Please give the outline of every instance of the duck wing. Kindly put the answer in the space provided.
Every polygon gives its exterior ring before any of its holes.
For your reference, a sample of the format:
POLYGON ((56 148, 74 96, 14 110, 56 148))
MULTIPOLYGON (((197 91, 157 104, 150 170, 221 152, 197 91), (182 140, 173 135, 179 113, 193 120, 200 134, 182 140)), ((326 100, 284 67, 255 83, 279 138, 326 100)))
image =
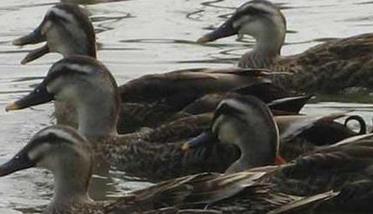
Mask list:
POLYGON ((173 106, 177 111, 197 98, 208 93, 228 91, 240 87, 254 83, 263 76, 261 70, 245 69, 239 68, 217 69, 204 69, 182 70, 159 74, 146 75, 126 83, 119 88, 123 103, 124 102, 140 102, 151 103, 155 102, 162 103, 169 106, 173 106))

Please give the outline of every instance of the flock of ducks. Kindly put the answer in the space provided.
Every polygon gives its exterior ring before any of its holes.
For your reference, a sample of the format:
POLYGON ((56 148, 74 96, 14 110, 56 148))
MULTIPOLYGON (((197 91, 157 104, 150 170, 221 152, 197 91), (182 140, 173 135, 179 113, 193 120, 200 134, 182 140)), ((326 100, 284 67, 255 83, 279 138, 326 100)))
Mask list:
POLYGON ((194 69, 147 75, 118 86, 110 71, 97 60, 94 28, 86 14, 79 6, 70 4, 58 4, 49 9, 40 25, 30 34, 14 40, 12 44, 20 46, 45 42, 43 46, 30 52, 20 63, 26 64, 50 52, 63 54, 63 59, 53 64, 42 82, 29 94, 6 106, 6 111, 19 110, 54 101, 57 123, 38 132, 31 139, 12 159, 0 166, 0 176, 5 176, 18 171, 33 167, 45 168, 53 173, 55 184, 53 199, 44 212, 50 214, 185 213, 371 213, 373 209, 369 202, 373 201, 373 134, 366 133, 365 122, 358 116, 351 116, 344 121, 358 120, 361 130, 357 133, 333 120, 347 116, 344 112, 315 117, 298 113, 312 96, 297 94, 292 91, 312 93, 333 93, 352 87, 371 88, 369 73, 372 67, 373 34, 366 34, 324 43, 297 55, 285 57, 279 55, 285 39, 286 27, 285 17, 277 6, 266 0, 252 0, 240 6, 230 18, 218 28, 198 39, 198 43, 205 43, 236 34, 241 35, 247 34, 255 38, 256 44, 253 50, 243 55, 239 63, 239 67, 226 69, 194 69), (127 194, 115 201, 94 202, 87 193, 92 173, 114 167, 131 175, 154 181, 162 181, 153 186, 127 194))

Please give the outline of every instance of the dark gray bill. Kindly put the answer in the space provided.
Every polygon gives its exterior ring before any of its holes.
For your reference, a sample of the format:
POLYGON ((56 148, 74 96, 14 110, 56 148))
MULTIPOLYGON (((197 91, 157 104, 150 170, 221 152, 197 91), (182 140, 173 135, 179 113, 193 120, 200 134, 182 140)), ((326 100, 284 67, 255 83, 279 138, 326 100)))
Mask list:
POLYGON ((13 173, 14 172, 25 169, 33 167, 35 164, 34 162, 30 160, 26 153, 20 152, 20 153, 13 157, 12 159, 5 163, 0 166, 0 176, 5 176, 13 173))
POLYGON ((42 83, 29 94, 22 98, 12 103, 7 105, 5 110, 8 111, 23 109, 29 107, 49 102, 50 101, 54 98, 53 94, 49 93, 47 89, 43 83, 42 83))
MULTIPOLYGON (((13 45, 20 46, 31 44, 35 44, 40 43, 46 41, 46 39, 44 35, 42 35, 41 30, 41 26, 37 28, 31 33, 25 36, 19 38, 13 41, 13 45)), ((21 64, 25 64, 34 60, 50 52, 47 44, 46 44, 40 48, 31 51, 21 62, 21 64)))
POLYGON ((197 40, 198 43, 205 43, 217 40, 218 39, 234 35, 238 33, 238 29, 234 28, 233 25, 232 19, 229 19, 219 27, 211 32, 207 34, 206 34, 197 40))
POLYGON ((202 146, 206 146, 216 142, 217 140, 216 136, 214 135, 210 132, 204 132, 199 135, 191 140, 183 144, 182 147, 183 150, 187 150, 195 148, 202 146))
POLYGON ((41 32, 41 28, 39 25, 39 27, 34 30, 34 31, 29 34, 25 36, 23 36, 14 40, 13 40, 12 44, 17 46, 21 46, 31 44, 35 44, 46 41, 45 35, 44 37, 41 32))
POLYGON ((49 49, 48 45, 46 43, 45 45, 41 47, 34 50, 33 50, 27 54, 25 58, 21 61, 21 64, 27 64, 27 63, 32 61, 50 52, 49 49))

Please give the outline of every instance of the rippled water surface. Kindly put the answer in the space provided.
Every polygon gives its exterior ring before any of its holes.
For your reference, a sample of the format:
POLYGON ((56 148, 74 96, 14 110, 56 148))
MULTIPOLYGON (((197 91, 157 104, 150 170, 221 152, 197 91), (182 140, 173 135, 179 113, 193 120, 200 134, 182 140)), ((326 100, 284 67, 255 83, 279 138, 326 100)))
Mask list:
MULTIPOLYGON (((92 20, 98 33, 99 57, 113 72, 119 85, 141 75, 158 72, 159 73, 181 68, 210 67, 224 67, 233 65, 241 54, 254 43, 250 37, 237 42, 233 37, 202 46, 193 42, 200 36, 223 21, 243 1, 235 0, 216 0, 212 1, 194 0, 162 0, 158 1, 144 0, 121 1, 115 0, 70 0, 70 2, 79 2, 90 11, 92 20)), ((6 104, 27 92, 43 77, 52 63, 61 57, 56 54, 51 54, 28 65, 23 66, 18 63, 32 47, 17 48, 12 46, 10 41, 32 30, 41 20, 47 9, 58 1, 45 0, 2 0, 0 6, 0 147, 0 163, 11 157, 37 131, 53 122, 51 104, 8 114, 3 110, 6 104)), ((373 21, 373 2, 365 0, 282 0, 276 0, 287 17, 288 25, 288 32, 283 54, 288 55, 298 53, 326 39, 344 37, 372 31, 373 21)), ((0 179, 0 213, 36 212, 51 199, 52 185, 51 175, 44 171, 31 169, 0 179)), ((143 187, 146 183, 119 179, 124 174, 113 172, 111 177, 94 177, 95 190, 91 192, 94 199, 103 199, 119 196, 126 191, 143 187)), ((339 97, 337 102, 321 102, 308 105, 304 111, 311 113, 323 113, 347 110, 355 110, 366 118, 370 122, 373 105, 368 103, 356 103, 352 100, 347 101, 339 97)))

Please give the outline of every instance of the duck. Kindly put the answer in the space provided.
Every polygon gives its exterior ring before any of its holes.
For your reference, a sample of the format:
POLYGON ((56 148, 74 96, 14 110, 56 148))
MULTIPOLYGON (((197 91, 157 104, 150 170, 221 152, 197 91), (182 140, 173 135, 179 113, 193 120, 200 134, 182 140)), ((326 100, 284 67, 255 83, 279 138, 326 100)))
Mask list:
MULTIPOLYGON (((239 152, 235 145, 229 144, 217 143, 212 146, 197 148, 190 152, 185 152, 182 148, 183 143, 187 140, 210 128, 214 113, 209 113, 183 118, 157 128, 128 134, 118 134, 116 126, 119 115, 120 98, 115 80, 111 73, 103 64, 91 57, 78 55, 63 58, 52 66, 44 79, 33 91, 18 100, 7 105, 5 110, 9 111, 22 109, 56 100, 71 103, 78 112, 79 122, 78 131, 92 142, 97 158, 97 168, 104 168, 114 167, 136 177, 145 178, 149 180, 160 180, 205 171, 223 172, 233 162, 239 157, 239 152)), ((297 120, 302 128, 321 121, 323 117, 313 119, 309 116, 295 116, 282 121, 283 125, 297 120)), ((291 128, 295 126, 289 126, 282 131, 292 133, 300 128, 291 128)), ((249 115, 245 118, 253 118, 257 117, 253 109, 253 115, 249 115)), ((232 103, 241 103, 237 101, 232 103)), ((247 106, 250 110, 252 107, 247 106)))
MULTIPOLYGON (((150 74, 130 81, 119 87, 120 95, 122 99, 121 114, 117 130, 121 133, 129 133, 138 130, 142 127, 154 128, 164 123, 187 115, 182 113, 176 114, 184 107, 203 95, 210 93, 223 92, 261 81, 262 77, 266 75, 273 75, 264 70, 260 71, 256 69, 228 68, 230 69, 191 69, 181 70, 159 74, 150 74)), ((14 45, 21 46, 46 42, 43 46, 29 52, 25 58, 21 61, 22 65, 28 63, 50 52, 60 53, 65 57, 73 55, 83 55, 97 58, 96 41, 96 37, 93 25, 90 21, 86 11, 75 4, 59 3, 48 10, 43 20, 37 28, 29 34, 13 40, 14 45)), ((56 108, 55 115, 58 124, 70 125, 78 128, 76 112, 69 104, 56 102, 55 107, 56 108)))
POLYGON ((274 76, 270 77, 276 85, 292 90, 309 93, 318 94, 340 94, 349 93, 350 89, 361 89, 356 91, 371 91, 372 88, 369 79, 373 64, 371 60, 373 47, 373 34, 369 33, 338 39, 334 39, 311 48, 299 54, 288 56, 281 56, 281 49, 284 43, 286 34, 287 27, 286 18, 277 5, 267 0, 253 0, 245 3, 238 7, 231 16, 222 24, 214 30, 200 37, 197 41, 202 44, 234 35, 242 36, 247 35, 253 37, 256 42, 253 48, 242 56, 239 61, 238 66, 245 68, 264 68, 279 72, 287 72, 293 75, 274 76))
POLYGON ((0 170, 0 176, 5 176, 17 171, 33 167, 43 168, 52 172, 54 178, 55 184, 53 197, 51 202, 43 213, 52 214, 59 213, 63 214, 74 213, 101 213, 93 211, 100 209, 104 204, 96 203, 90 198, 87 191, 89 186, 93 165, 93 158, 91 144, 73 128, 61 126, 52 126, 43 129, 36 133, 24 147, 9 161, 1 165, 0 170))
MULTIPOLYGON (((366 134, 350 138, 331 146, 327 146, 303 156, 292 162, 277 166, 264 166, 241 171, 245 165, 251 165, 253 159, 243 155, 239 164, 235 163, 223 174, 206 172, 163 181, 147 188, 131 192, 115 201, 96 202, 91 199, 87 192, 93 169, 94 152, 91 143, 76 130, 67 126, 55 125, 43 129, 34 135, 28 143, 10 160, 0 165, 0 177, 33 167, 44 168, 51 171, 54 177, 55 185, 52 201, 43 212, 47 214, 59 213, 63 214, 74 213, 90 214, 95 213, 103 214, 136 213, 183 213, 187 212, 198 213, 281 213, 300 209, 311 211, 307 205, 312 205, 312 210, 322 211, 326 210, 336 212, 347 211, 365 213, 369 213, 373 210, 368 202, 372 200, 373 182, 371 178, 373 134, 366 134)), ((274 160, 277 153, 279 135, 274 121, 268 108, 262 104, 260 111, 266 110, 267 117, 257 118, 262 121, 271 122, 272 130, 266 129, 267 137, 256 144, 248 141, 244 142, 237 140, 238 131, 229 137, 226 132, 229 125, 224 125, 224 121, 230 124, 233 118, 224 118, 217 116, 218 123, 211 129, 222 133, 217 136, 240 144, 242 149, 247 149, 255 151, 242 151, 243 154, 253 154, 257 151, 274 160), (245 143, 255 146, 249 149, 245 143)), ((257 99, 250 99, 258 105, 257 99)), ((271 160, 262 159, 263 163, 271 160)))

